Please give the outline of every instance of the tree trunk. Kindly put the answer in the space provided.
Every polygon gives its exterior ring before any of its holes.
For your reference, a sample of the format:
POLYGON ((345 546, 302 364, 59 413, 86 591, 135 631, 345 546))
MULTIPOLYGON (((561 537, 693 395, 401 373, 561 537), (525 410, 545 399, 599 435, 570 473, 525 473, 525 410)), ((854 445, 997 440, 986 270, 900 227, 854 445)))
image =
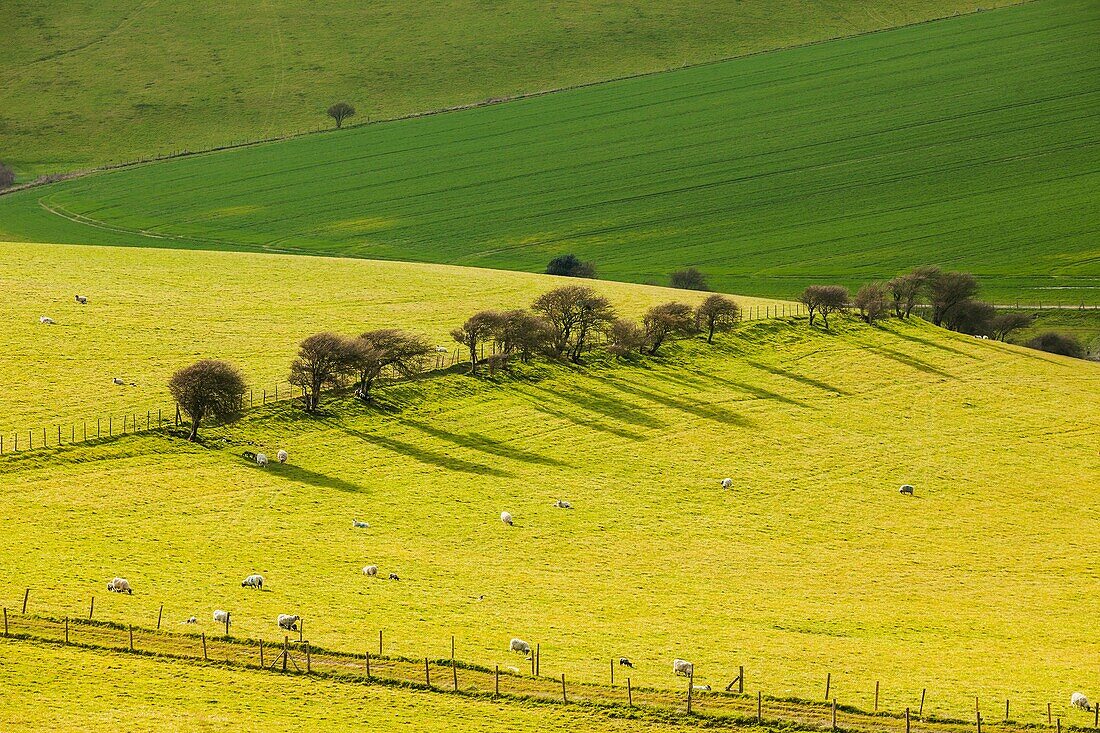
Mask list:
POLYGON ((715 327, 712 321, 709 326, 708 336, 707 341, 708 345, 712 343, 715 327))
POLYGON ((199 426, 199 420, 195 418, 192 422, 191 430, 189 435, 188 440, 193 442, 197 437, 199 426))

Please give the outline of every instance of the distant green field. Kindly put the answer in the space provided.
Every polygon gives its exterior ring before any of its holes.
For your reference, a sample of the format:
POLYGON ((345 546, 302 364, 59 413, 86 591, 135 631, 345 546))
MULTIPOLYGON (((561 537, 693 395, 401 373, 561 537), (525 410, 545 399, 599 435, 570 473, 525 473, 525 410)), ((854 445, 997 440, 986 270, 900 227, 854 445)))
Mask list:
POLYGON ((1044 332, 1053 331, 1075 335, 1085 348, 1087 353, 1094 358, 1100 357, 1100 310, 1066 310, 1045 309, 1040 311, 1033 311, 1035 319, 1031 326, 1012 334, 1009 340, 1013 343, 1025 343, 1030 339, 1044 332))
POLYGON ((1091 364, 949 333, 918 322, 869 328, 850 318, 836 320, 831 334, 807 327, 805 320, 746 323, 714 345, 679 341, 662 357, 631 365, 594 357, 583 369, 539 362, 510 380, 481 380, 457 374, 385 388, 375 409, 344 400, 313 420, 284 404, 257 409, 229 428, 206 430, 203 446, 151 434, 1 457, 0 605, 14 610, 30 586, 32 613, 83 616, 93 594, 98 619, 150 626, 162 602, 170 629, 197 615, 196 631, 216 633, 212 610, 230 610, 236 635, 277 639, 276 613, 300 613, 314 645, 345 650, 371 649, 383 628, 387 653, 415 658, 447 656, 453 634, 462 660, 505 668, 524 664, 507 646, 513 635, 541 644, 543 675, 605 682, 610 658, 629 656, 634 684, 682 690, 669 665, 675 656, 695 661, 697 683, 724 687, 745 664, 749 690, 820 700, 827 672, 839 701, 870 710, 877 680, 883 709, 899 714, 928 688, 925 714, 970 716, 976 695, 993 710, 1010 697, 1017 721, 1039 723, 1049 701, 1065 724, 1089 725, 1092 715, 1068 708, 1069 693, 1091 684, 1100 643, 1089 634, 1100 587, 1100 517, 1092 510, 1100 434, 1100 369, 1091 364), (288 449, 291 462, 260 469, 241 458, 242 451, 288 449), (132 581, 134 596, 107 594, 104 583, 118 573, 132 581), (239 580, 252 571, 267 576, 263 593, 241 589, 239 580), (364 577, 368 562, 401 576, 400 582, 364 577), (912 499, 897 492, 906 481, 917 486, 912 499), (559 497, 574 503, 571 512, 552 506, 559 497), (503 509, 515 515, 514 528, 500 522, 503 509))
POLYGON ((184 4, 137 0, 6 0, 0 7, 5 42, 0 61, 0 157, 24 177, 325 127, 324 110, 334 101, 348 100, 360 110, 353 122, 400 115, 614 77, 888 27, 974 9, 965 0, 895 0, 887 4, 858 0, 811 4, 788 0, 723 0, 707 3, 626 0, 556 1, 512 0, 485 3, 453 0, 302 3, 288 0, 241 4, 201 0, 184 4))
POLYGON ((291 251, 540 270, 552 255, 571 251, 594 261, 607 279, 664 282, 672 269, 697 265, 726 291, 789 297, 810 281, 837 281, 851 285, 927 262, 978 273, 989 298, 1095 303, 1100 296, 1097 197, 1100 186, 1100 78, 1094 40, 1100 29, 1100 6, 1088 0, 1046 1, 436 117, 386 124, 107 173, 0 198, 0 236, 18 240, 291 251))

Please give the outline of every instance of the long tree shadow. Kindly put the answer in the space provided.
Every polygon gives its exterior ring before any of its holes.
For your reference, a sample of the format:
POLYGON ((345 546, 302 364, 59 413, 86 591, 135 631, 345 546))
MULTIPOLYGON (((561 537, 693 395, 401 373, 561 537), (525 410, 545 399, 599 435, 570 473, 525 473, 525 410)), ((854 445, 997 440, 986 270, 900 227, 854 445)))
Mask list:
POLYGON ((346 427, 341 427, 344 432, 360 439, 398 454, 407 456, 423 463, 454 471, 480 475, 486 475, 500 477, 514 477, 511 472, 492 466, 481 464, 428 450, 420 446, 391 437, 354 430, 346 427))
POLYGON ((877 346, 867 346, 866 348, 872 352, 891 359, 923 372, 951 379, 958 379, 954 375, 935 366, 910 355, 904 353, 887 347, 877 346))
POLYGON ((267 469, 270 473, 286 480, 294 481, 319 487, 359 493, 367 491, 363 487, 340 478, 320 473, 294 465, 285 464, 273 469, 267 469))
POLYGON ((565 462, 512 446, 478 433, 454 433, 424 422, 413 420, 403 420, 403 424, 410 425, 438 439, 449 441, 457 445, 500 457, 512 460, 543 465, 560 466, 569 466, 565 462))
POLYGON ((650 390, 628 380, 613 380, 606 378, 600 378, 603 383, 625 394, 629 394, 638 396, 660 405, 668 407, 705 419, 746 427, 754 425, 753 421, 718 404, 705 402, 698 400, 676 396, 669 393, 650 390))
POLYGON ((840 388, 826 382, 792 372, 779 367, 748 359, 747 363, 751 366, 781 377, 785 378, 822 390, 846 396, 850 395, 850 393, 840 388))
POLYGON ((976 360, 982 359, 982 357, 956 348, 944 345, 935 341, 910 334, 907 334, 888 326, 879 326, 885 331, 896 337, 926 346, 930 347, 976 360))
POLYGON ((640 441, 645 439, 644 435, 608 424, 597 418, 585 418, 555 406, 548 400, 532 396, 531 403, 536 410, 550 416, 569 422, 578 426, 588 428, 622 438, 634 441, 640 441))
POLYGON ((716 375, 692 371, 693 377, 680 374, 668 374, 663 377, 669 381, 678 383, 691 388, 711 388, 716 384, 747 393, 756 399, 768 399, 803 408, 816 409, 814 406, 783 394, 772 391, 762 387, 721 377, 716 375))
POLYGON ((600 414, 610 419, 635 425, 645 428, 658 429, 668 426, 665 422, 649 414, 645 410, 579 385, 573 384, 569 390, 552 390, 545 388, 537 388, 554 395, 558 398, 587 410, 600 414))

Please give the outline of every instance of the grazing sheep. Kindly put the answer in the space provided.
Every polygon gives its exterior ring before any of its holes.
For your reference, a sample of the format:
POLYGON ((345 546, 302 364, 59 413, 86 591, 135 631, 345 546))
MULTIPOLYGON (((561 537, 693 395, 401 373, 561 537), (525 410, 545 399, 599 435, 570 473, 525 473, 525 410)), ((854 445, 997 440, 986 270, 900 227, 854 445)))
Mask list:
POLYGON ((727 489, 732 487, 733 482, 731 478, 724 478, 721 482, 722 488, 727 489))
POLYGON ((553 506, 557 508, 567 509, 571 509, 573 508, 570 502, 558 499, 560 500, 555 501, 553 506))
POLYGON ((255 460, 258 466, 262 467, 266 467, 268 464, 268 459, 266 455, 262 453, 258 453, 255 457, 255 460))
POLYGON ((436 353, 444 354, 449 352, 449 348, 445 346, 438 346, 434 349, 436 353))
POLYGON ((634 666, 629 659, 624 657, 620 657, 618 661, 619 666, 623 666, 631 668, 634 666))
POLYGON ((676 658, 673 663, 673 670, 675 675, 689 676, 689 677, 693 675, 693 664, 684 660, 676 658))
POLYGON ((898 492, 905 495, 914 496, 914 487, 910 485, 906 484, 901 486, 898 492))
POLYGON ((278 626, 286 630, 298 630, 298 623, 301 617, 297 615, 280 614, 277 619, 278 626))
POLYGON ((241 584, 242 587, 248 587, 262 590, 264 581, 263 576, 258 574, 251 574, 244 579, 241 584))
POLYGON ((122 386, 126 384, 125 383, 121 378, 116 377, 111 380, 116 385, 122 386))
POLYGON ((366 522, 353 519, 353 528, 369 528, 369 524, 366 522))
POLYGON ((692 685, 693 692, 694 691, 708 692, 712 689, 710 685, 692 685))
POLYGON ((395 573, 391 572, 388 577, 389 580, 399 581, 400 580, 399 576, 395 573))
POLYGON ((116 576, 112 581, 109 582, 107 586, 109 591, 112 592, 122 593, 124 592, 132 595, 132 590, 127 580, 116 576))
POLYGON ((512 516, 508 511, 503 511, 500 516, 502 522, 510 526, 513 526, 513 520, 512 516))
POLYGON ((526 642, 517 638, 512 638, 510 642, 510 651, 521 653, 528 657, 531 653, 531 646, 526 642))
POLYGON ((285 464, 288 459, 288 454, 286 450, 280 449, 277 453, 277 459, 280 464, 285 464))
POLYGON ((369 577, 376 577, 378 573, 378 565, 368 565, 363 568, 363 573, 369 577))
POLYGON ((39 320, 40 324, 48 325, 52 325, 56 322, 50 318, 45 316, 41 316, 39 320))
POLYGON ((229 620, 230 615, 228 611, 218 609, 213 612, 213 619, 216 623, 225 624, 230 621, 229 620))
POLYGON ((189 624, 196 624, 198 619, 194 616, 190 616, 186 621, 180 623, 189 624))
POLYGON ((88 300, 87 296, 75 295, 75 301, 82 305, 87 304, 88 300))
POLYGON ((1087 711, 1092 711, 1092 707, 1089 702, 1087 697, 1082 692, 1074 692, 1071 696, 1071 706, 1087 711))

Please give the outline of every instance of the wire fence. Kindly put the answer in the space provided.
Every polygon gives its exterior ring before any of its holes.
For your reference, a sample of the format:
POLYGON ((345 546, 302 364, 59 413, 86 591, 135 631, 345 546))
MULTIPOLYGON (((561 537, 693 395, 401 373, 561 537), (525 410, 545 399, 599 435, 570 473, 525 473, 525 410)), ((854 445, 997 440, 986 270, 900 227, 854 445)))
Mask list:
MULTIPOLYGON (((32 428, 10 430, 0 433, 0 455, 100 441, 122 436, 179 428, 184 422, 179 406, 174 405, 136 409, 122 409, 112 413, 91 418, 58 422, 32 428)), ((277 382, 264 387, 250 388, 243 397, 240 409, 244 410, 303 397, 303 390, 287 382, 277 382)), ((766 304, 742 307, 740 314, 741 322, 802 316, 806 315, 806 307, 796 303, 766 304)), ((426 360, 420 375, 448 370, 462 364, 470 364, 470 352, 462 347, 447 349, 437 346, 437 351, 426 360)), ((479 359, 488 362, 491 375, 497 367, 495 357, 499 356, 496 343, 481 344, 479 359)), ((392 367, 387 367, 379 377, 384 381, 398 381, 406 377, 392 367)), ((608 345, 605 334, 597 333, 590 337, 589 349, 597 349, 608 345)))
MULTIPOLYGON (((563 673, 550 673, 542 667, 541 645, 535 645, 528 654, 505 666, 473 663, 458 659, 456 637, 451 635, 450 648, 413 656, 391 654, 395 641, 381 632, 365 636, 361 652, 329 650, 307 640, 301 618, 296 629, 279 629, 276 639, 234 637, 230 633, 233 617, 230 613, 214 630, 185 633, 162 631, 164 606, 150 608, 150 627, 137 626, 95 619, 95 597, 89 599, 87 616, 59 618, 26 613, 29 588, 21 612, 3 607, 3 639, 29 640, 111 653, 131 653, 287 675, 305 675, 362 683, 374 683, 475 697, 629 709, 632 717, 649 714, 666 718, 671 713, 698 716, 706 726, 766 725, 797 729, 923 733, 964 733, 968 731, 1016 731, 1037 726, 1016 724, 1009 699, 1004 701, 1004 717, 1000 716, 1000 700, 986 712, 977 698, 972 721, 925 716, 926 704, 930 707, 929 689, 911 692, 912 705, 898 710, 879 709, 880 683, 875 682, 872 707, 870 689, 863 693, 867 709, 839 702, 829 673, 824 680, 824 695, 815 700, 765 695, 762 691, 747 692, 745 666, 734 667, 724 679, 733 677, 726 689, 696 684, 695 671, 678 679, 678 688, 634 687, 629 668, 619 664, 617 658, 608 659, 606 682, 571 680, 563 673)), ((1048 726, 1061 730, 1062 721, 1048 704, 1045 711, 1048 726)), ((1094 729, 1100 729, 1099 713, 1091 722, 1094 729)), ((1029 717, 1043 716, 1044 711, 1031 711, 1029 717)))

